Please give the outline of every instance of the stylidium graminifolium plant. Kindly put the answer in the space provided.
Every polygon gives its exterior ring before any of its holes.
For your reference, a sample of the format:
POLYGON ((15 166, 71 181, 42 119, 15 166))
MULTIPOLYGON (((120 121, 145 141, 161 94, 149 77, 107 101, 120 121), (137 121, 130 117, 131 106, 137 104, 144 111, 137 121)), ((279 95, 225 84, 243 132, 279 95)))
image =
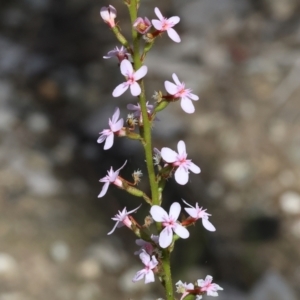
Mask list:
POLYGON ((170 262, 170 256, 178 239, 188 239, 190 234, 187 228, 201 219, 203 227, 210 232, 217 230, 209 220, 210 215, 198 203, 194 206, 182 199, 185 211, 189 216, 184 220, 179 219, 182 208, 180 202, 174 202, 168 212, 162 207, 163 199, 163 191, 168 179, 174 175, 175 180, 180 186, 188 183, 190 172, 197 174, 201 172, 200 168, 188 158, 185 142, 180 140, 177 145, 177 152, 165 146, 160 150, 152 147, 152 138, 151 131, 154 123, 157 119, 157 114, 171 103, 179 101, 184 112, 190 114, 195 112, 193 101, 199 100, 198 96, 192 93, 191 89, 185 87, 185 83, 180 81, 176 73, 171 74, 174 82, 166 80, 164 84, 166 92, 159 91, 154 93, 155 103, 150 104, 145 95, 144 78, 151 69, 144 64, 147 54, 155 43, 157 37, 166 33, 171 40, 177 43, 181 42, 181 38, 173 27, 181 21, 177 15, 169 18, 164 17, 158 7, 154 8, 154 12, 157 18, 151 21, 146 17, 138 17, 138 11, 141 0, 123 0, 129 11, 132 29, 131 43, 120 32, 120 24, 116 23, 117 11, 112 5, 100 9, 100 16, 112 31, 120 45, 108 52, 104 59, 116 59, 124 79, 112 92, 112 96, 116 98, 121 96, 129 89, 137 104, 128 104, 126 108, 130 111, 125 122, 120 116, 120 111, 117 106, 108 122, 108 128, 101 131, 97 143, 104 143, 104 151, 113 147, 115 137, 126 137, 130 139, 137 140, 143 145, 151 194, 148 195, 137 187, 142 175, 141 170, 133 171, 133 181, 129 182, 119 175, 127 161, 115 171, 112 166, 105 177, 99 180, 104 184, 98 197, 103 198, 112 184, 132 195, 143 199, 150 207, 149 211, 150 215, 145 218, 144 224, 140 224, 133 216, 138 210, 142 204, 131 210, 127 211, 126 207, 112 218, 116 223, 108 235, 114 233, 116 229, 125 226, 137 236, 136 244, 140 247, 134 254, 139 256, 143 266, 131 280, 135 282, 143 279, 147 283, 155 282, 156 277, 164 287, 166 300, 175 300, 174 291, 175 285, 177 293, 181 294, 180 300, 200 300, 204 295, 216 297, 219 290, 224 290, 217 284, 212 282, 212 276, 207 275, 205 279, 195 279, 195 283, 187 283, 180 280, 173 286, 170 262))

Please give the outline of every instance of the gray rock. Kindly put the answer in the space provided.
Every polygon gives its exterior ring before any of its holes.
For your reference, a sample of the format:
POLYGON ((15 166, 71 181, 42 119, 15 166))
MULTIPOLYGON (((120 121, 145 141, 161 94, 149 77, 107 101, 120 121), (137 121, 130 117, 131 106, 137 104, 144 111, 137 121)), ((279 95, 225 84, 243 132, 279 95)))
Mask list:
POLYGON ((97 279, 101 274, 102 273, 101 266, 97 260, 93 258, 86 258, 78 264, 76 271, 78 277, 88 280, 90 280, 97 279))
POLYGON ((70 254, 70 249, 68 245, 65 241, 56 241, 51 245, 50 252, 52 259, 56 262, 63 262, 67 260, 69 258, 70 254))
POLYGON ((128 260, 127 254, 118 247, 114 246, 107 242, 103 242, 100 244, 101 243, 97 244, 91 246, 88 250, 88 255, 87 257, 94 259, 107 271, 111 273, 115 273, 121 271, 119 270, 123 269, 126 264, 128 260))
POLYGON ((275 271, 269 269, 259 281, 253 288, 250 294, 249 300, 297 300, 295 293, 283 277, 275 271))
POLYGON ((300 213, 300 194, 293 191, 287 191, 280 196, 280 204, 281 208, 285 213, 290 214, 296 214, 296 215, 300 213))
POLYGON ((217 23, 229 15, 234 14, 239 14, 244 12, 249 9, 249 2, 245 0, 203 0, 201 1, 196 0, 192 1, 188 1, 184 6, 181 2, 175 2, 179 6, 178 9, 182 18, 182 22, 185 27, 190 30, 198 31, 199 33, 199 28, 203 29, 204 27, 209 28, 209 26, 217 23))
POLYGON ((85 283, 79 287, 77 294, 77 300, 97 300, 103 297, 100 296, 103 296, 100 287, 96 283, 85 283))
POLYGON ((18 266, 17 262, 10 254, 4 253, 0 253, 0 278, 5 278, 10 279, 14 278, 17 274, 18 270, 18 266))
POLYGON ((252 174, 252 170, 250 165, 248 161, 240 160, 232 160, 224 165, 222 169, 222 173, 225 178, 229 181, 239 184, 242 184, 246 182, 251 178, 252 174))
POLYGON ((18 71, 19 73, 21 64, 24 62, 26 55, 26 51, 24 47, 13 42, 1 36, 0 37, 0 74, 10 74, 18 71))
POLYGON ((48 130, 50 125, 49 120, 47 116, 41 113, 36 113, 36 112, 31 114, 27 117, 26 124, 31 131, 35 133, 44 133, 48 130))

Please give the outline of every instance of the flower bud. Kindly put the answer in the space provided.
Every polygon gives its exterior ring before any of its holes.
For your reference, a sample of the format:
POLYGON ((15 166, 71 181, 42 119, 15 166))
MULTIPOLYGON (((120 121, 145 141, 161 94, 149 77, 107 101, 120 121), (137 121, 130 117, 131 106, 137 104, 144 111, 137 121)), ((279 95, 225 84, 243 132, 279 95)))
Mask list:
POLYGON ((148 18, 145 17, 144 19, 140 17, 139 16, 133 24, 134 29, 137 31, 141 34, 146 34, 152 26, 151 23, 148 18))
POLYGON ((110 7, 102 7, 100 11, 100 14, 105 23, 106 23, 112 28, 116 26, 114 21, 116 17, 117 12, 115 8, 111 5, 108 6, 110 7))

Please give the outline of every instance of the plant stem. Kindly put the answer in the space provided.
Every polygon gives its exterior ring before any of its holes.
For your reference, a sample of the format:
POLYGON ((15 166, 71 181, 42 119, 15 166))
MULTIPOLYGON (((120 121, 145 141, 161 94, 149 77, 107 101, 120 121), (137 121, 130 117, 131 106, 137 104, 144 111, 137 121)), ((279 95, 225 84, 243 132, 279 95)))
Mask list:
MULTIPOLYGON (((151 123, 148 118, 148 114, 147 112, 145 91, 143 79, 140 82, 141 89, 141 93, 139 97, 139 103, 140 103, 143 120, 143 127, 141 131, 143 137, 145 142, 144 147, 145 154, 148 173, 151 191, 152 203, 154 205, 159 205, 159 200, 158 185, 156 179, 153 161, 152 154, 152 144, 151 127, 151 123)), ((135 70, 139 69, 142 65, 140 58, 140 45, 137 31, 132 27, 133 46, 134 54, 133 53, 134 68, 135 70)), ((131 25, 136 20, 137 16, 137 0, 132 0, 129 7, 129 11, 131 20, 131 25)))
MULTIPOLYGON (((146 104, 146 100, 144 84, 143 79, 140 82, 141 89, 141 93, 139 97, 139 101, 141 109, 143 120, 143 128, 140 128, 140 133, 144 140, 143 144, 144 148, 149 179, 150 184, 152 201, 152 205, 160 205, 161 201, 158 187, 158 183, 156 180, 156 176, 154 168, 152 148, 151 121, 149 121, 146 104)), ((162 265, 164 273, 163 277, 164 279, 164 284, 166 295, 166 300, 174 300, 173 287, 170 264, 170 252, 166 249, 164 252, 162 260, 162 265)), ((140 53, 140 42, 137 31, 132 27, 133 49, 133 55, 134 69, 136 70, 140 68, 143 64, 141 60, 140 53)), ((131 21, 132 25, 137 18, 138 4, 139 0, 131 0, 129 7, 128 5, 131 21)), ((156 225, 159 232, 161 231, 162 227, 161 223, 157 222, 156 221, 156 225)))
POLYGON ((164 272, 164 284, 166 295, 166 300, 174 300, 173 287, 172 279, 171 275, 170 262, 170 252, 166 249, 164 252, 162 260, 162 264, 164 272))

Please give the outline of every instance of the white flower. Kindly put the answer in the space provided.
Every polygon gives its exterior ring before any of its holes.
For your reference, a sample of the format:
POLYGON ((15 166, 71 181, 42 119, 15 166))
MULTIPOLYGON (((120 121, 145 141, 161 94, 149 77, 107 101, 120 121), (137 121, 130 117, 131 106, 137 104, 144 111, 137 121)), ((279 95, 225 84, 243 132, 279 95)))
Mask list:
POLYGON ((209 231, 214 231, 216 230, 212 223, 208 220, 209 216, 211 216, 210 214, 206 213, 206 208, 204 211, 201 206, 201 208, 200 209, 198 204, 197 202, 195 207, 194 207, 182 199, 184 203, 190 207, 191 208, 184 208, 187 213, 193 218, 197 220, 201 218, 203 226, 209 231))
POLYGON ((131 225, 132 223, 129 217, 127 216, 134 212, 138 209, 139 209, 141 205, 140 206, 128 212, 127 213, 126 206, 122 211, 118 211, 118 214, 114 215, 116 216, 111 219, 117 222, 116 223, 112 230, 108 233, 108 235, 112 234, 115 230, 117 228, 123 227, 124 225, 128 227, 129 228, 131 228, 131 225))
POLYGON ((159 244, 161 248, 166 248, 172 243, 173 237, 173 231, 181 238, 185 239, 189 237, 189 233, 187 229, 177 222, 181 209, 181 207, 179 203, 176 202, 171 205, 169 214, 161 207, 157 205, 153 205, 151 208, 150 213, 153 219, 157 222, 161 222, 163 227, 166 227, 160 232, 159 239, 159 244))
POLYGON ((150 259, 150 255, 144 251, 142 251, 139 256, 145 266, 145 268, 137 272, 132 281, 135 282, 145 277, 145 282, 146 284, 155 281, 154 274, 152 270, 158 265, 158 262, 155 256, 151 256, 153 257, 150 259))
POLYGON ((173 166, 178 168, 175 172, 175 179, 178 184, 185 185, 188 181, 189 174, 189 170, 196 174, 199 174, 201 170, 198 166, 193 163, 190 159, 187 159, 186 147, 184 141, 179 141, 177 146, 178 152, 179 153, 177 153, 169 148, 166 147, 162 148, 161 153, 161 158, 168 163, 172 163, 173 166))
POLYGON ((179 24, 180 19, 178 16, 174 16, 168 19, 162 16, 162 15, 159 9, 156 7, 154 11, 159 20, 152 20, 152 23, 156 30, 157 29, 159 31, 164 32, 162 31, 167 31, 168 36, 175 42, 179 43, 181 40, 178 34, 172 27, 174 27, 178 22, 179 24))
MULTIPOLYGON (((192 283, 186 284, 188 283, 184 283, 180 280, 175 284, 177 289, 176 291, 177 293, 181 293, 183 294, 181 298, 180 299, 180 300, 185 299, 183 298, 189 294, 189 290, 193 290, 194 289, 194 285, 192 283)), ((199 299, 201 299, 200 297, 199 299)))
POLYGON ((97 141, 99 143, 101 143, 105 141, 104 148, 104 150, 110 149, 112 147, 114 140, 114 133, 118 133, 123 127, 124 121, 122 117, 119 121, 118 119, 120 115, 120 111, 119 108, 116 108, 112 117, 112 119, 109 118, 109 123, 110 129, 104 129, 101 133, 100 131, 100 136, 97 141))
POLYGON ((212 283, 213 276, 207 275, 205 279, 206 280, 197 280, 197 283, 200 288, 201 288, 201 292, 206 292, 208 296, 212 296, 214 297, 218 296, 218 290, 224 290, 218 284, 212 283))
POLYGON ((176 98, 181 98, 181 106, 183 110, 187 113, 193 113, 195 110, 194 106, 191 100, 197 101, 199 98, 197 95, 193 94, 191 89, 189 89, 185 88, 185 84, 184 82, 180 82, 176 74, 174 72, 172 76, 172 77, 175 83, 175 84, 169 81, 165 81, 165 88, 169 94, 173 95, 176 98))
POLYGON ((112 94, 114 97, 118 97, 121 95, 130 87, 131 93, 133 96, 137 96, 141 94, 141 90, 140 86, 137 81, 144 77, 147 73, 147 66, 143 66, 141 67, 136 71, 134 71, 131 62, 130 63, 127 59, 123 59, 120 65, 121 74, 122 73, 126 78, 126 82, 124 82, 117 86, 114 90, 112 94))
POLYGON ((125 162, 118 170, 114 171, 113 170, 111 166, 111 169, 108 171, 106 172, 109 173, 98 181, 106 183, 104 184, 100 193, 98 196, 98 198, 99 198, 103 197, 106 193, 110 184, 114 184, 119 187, 122 187, 123 184, 121 179, 118 177, 120 170, 124 167, 127 162, 126 160, 125 162))

